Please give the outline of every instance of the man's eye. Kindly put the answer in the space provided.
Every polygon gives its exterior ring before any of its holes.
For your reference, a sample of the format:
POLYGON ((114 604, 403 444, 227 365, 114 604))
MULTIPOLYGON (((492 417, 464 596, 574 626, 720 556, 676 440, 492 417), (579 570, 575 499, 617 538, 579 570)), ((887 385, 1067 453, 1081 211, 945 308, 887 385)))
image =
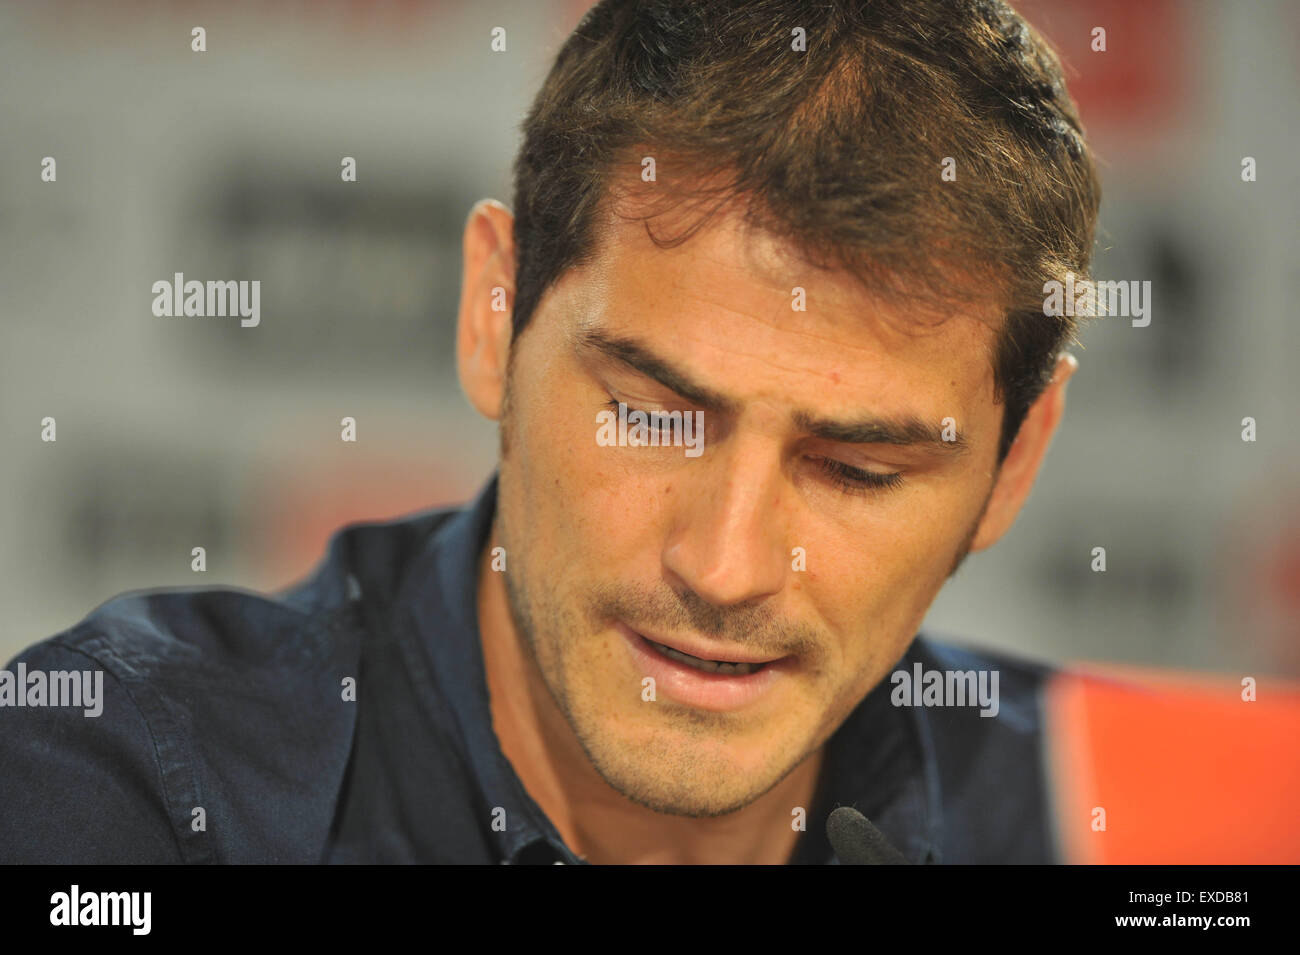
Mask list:
POLYGON ((671 434, 673 423, 666 413, 661 411, 646 411, 628 406, 617 399, 612 399, 606 404, 617 413, 621 403, 626 409, 626 415, 630 416, 635 412, 640 411, 645 417, 647 427, 658 431, 662 434, 671 434))
POLYGON ((847 493, 860 493, 883 489, 895 488, 903 482, 902 473, 878 473, 851 466, 837 460, 826 458, 817 458, 818 465, 826 474, 837 488, 847 493))

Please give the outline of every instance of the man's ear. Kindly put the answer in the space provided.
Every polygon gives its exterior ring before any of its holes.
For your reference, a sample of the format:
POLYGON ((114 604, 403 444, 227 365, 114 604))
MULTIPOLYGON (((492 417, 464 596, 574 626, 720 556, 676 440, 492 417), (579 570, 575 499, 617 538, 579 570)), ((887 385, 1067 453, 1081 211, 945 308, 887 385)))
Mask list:
POLYGON ((468 215, 463 238, 463 266, 456 339, 457 369, 462 388, 472 405, 488 419, 499 420, 501 411, 512 330, 512 316, 515 297, 515 260, 513 240, 513 215, 497 200, 485 199, 475 204, 468 215))
POLYGON ((1029 494, 1053 436, 1064 412, 1066 384, 1080 364, 1071 354, 1063 353, 1058 359, 1052 380, 1031 407, 999 471, 971 546, 969 550, 976 551, 992 546, 1011 527, 1029 494))

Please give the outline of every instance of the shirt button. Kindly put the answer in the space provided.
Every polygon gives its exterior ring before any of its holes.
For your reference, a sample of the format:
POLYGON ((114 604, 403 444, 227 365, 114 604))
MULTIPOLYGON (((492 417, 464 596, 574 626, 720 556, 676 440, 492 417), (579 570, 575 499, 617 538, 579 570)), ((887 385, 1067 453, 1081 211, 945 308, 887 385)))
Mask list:
POLYGON ((562 860, 555 860, 552 865, 565 865, 566 863, 562 860))

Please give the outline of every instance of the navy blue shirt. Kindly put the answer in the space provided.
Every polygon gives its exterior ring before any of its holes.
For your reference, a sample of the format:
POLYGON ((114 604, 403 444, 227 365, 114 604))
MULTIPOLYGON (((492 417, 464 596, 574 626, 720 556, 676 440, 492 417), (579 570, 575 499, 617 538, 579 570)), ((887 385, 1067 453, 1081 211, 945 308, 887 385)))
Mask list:
MULTIPOLYGON (((477 623, 477 569, 495 506, 496 476, 467 509, 429 510, 389 522, 346 525, 333 535, 324 559, 306 580, 274 595, 232 588, 158 589, 124 593, 104 603, 75 626, 22 652, 5 670, 104 671, 102 713, 94 718, 78 707, 0 705, 0 862, 581 863, 527 792, 501 749, 493 730, 477 623), (504 831, 492 823, 497 808, 504 810, 504 831)), ((835 863, 824 829, 827 814, 838 805, 856 806, 912 862, 1056 862, 1045 785, 1040 699, 1048 668, 996 654, 975 653, 917 635, 897 669, 998 670, 998 715, 981 717, 978 707, 894 706, 888 678, 867 696, 829 740, 817 794, 791 863, 835 863)))

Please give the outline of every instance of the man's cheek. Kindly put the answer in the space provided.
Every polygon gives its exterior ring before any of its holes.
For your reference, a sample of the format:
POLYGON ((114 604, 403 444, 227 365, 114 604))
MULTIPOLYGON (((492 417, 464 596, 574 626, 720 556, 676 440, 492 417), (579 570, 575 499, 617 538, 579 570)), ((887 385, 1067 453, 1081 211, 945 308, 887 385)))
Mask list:
POLYGON ((961 519, 962 509, 948 495, 940 496, 931 495, 924 499, 918 499, 897 515, 883 535, 880 568, 895 580, 922 582, 938 574, 957 547, 965 525, 961 519))
MULTIPOLYGON (((579 451, 565 465, 570 468, 580 468, 580 484, 564 506, 585 519, 584 531, 600 539, 594 543, 616 549, 619 541, 631 537, 642 538, 648 530, 658 524, 661 516, 673 499, 662 479, 658 481, 633 459, 637 449, 598 449, 584 457, 579 451)), ((645 449, 646 454, 658 449, 645 449)))

